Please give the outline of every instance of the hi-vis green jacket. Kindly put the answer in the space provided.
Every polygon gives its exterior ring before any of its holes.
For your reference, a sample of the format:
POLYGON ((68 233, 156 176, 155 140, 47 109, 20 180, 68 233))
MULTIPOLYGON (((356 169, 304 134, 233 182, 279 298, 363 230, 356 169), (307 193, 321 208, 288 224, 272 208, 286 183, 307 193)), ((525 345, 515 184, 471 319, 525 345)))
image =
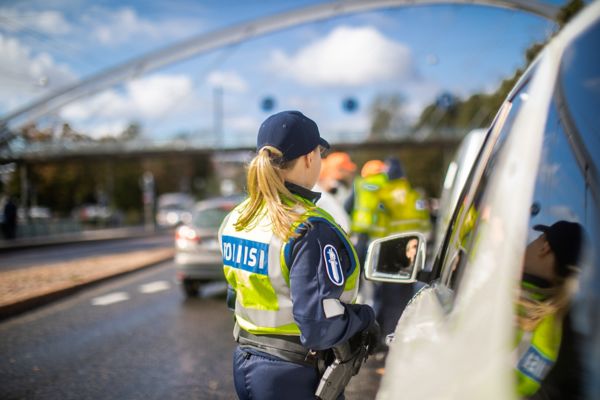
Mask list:
POLYGON ((356 178, 354 184, 354 203, 351 218, 351 231, 354 233, 365 233, 374 238, 386 236, 389 218, 387 213, 383 207, 381 200, 381 191, 387 183, 388 179, 386 174, 381 173, 362 178, 356 178))
POLYGON ((418 191, 414 190, 406 178, 398 178, 387 182, 380 191, 380 197, 385 209, 389 215, 389 219, 386 234, 388 235, 396 233, 409 232, 419 232, 427 234, 431 229, 430 215, 425 203, 418 191))
MULTIPOLYGON (((517 333, 518 346, 516 350, 517 362, 516 370, 517 378, 517 391, 520 396, 530 396, 537 392, 540 387, 542 381, 557 360, 562 334, 562 321, 554 315, 550 314, 541 320, 540 322, 532 332, 525 332, 519 329, 517 333)), ((522 281, 522 289, 528 297, 539 300, 543 300, 543 295, 539 295, 539 288, 528 282, 522 281)))
POLYGON ((298 335, 306 347, 314 349, 326 349, 349 338, 369 326, 374 316, 369 306, 353 304, 357 296, 359 271, 356 253, 346 235, 327 213, 308 200, 315 193, 287 183, 298 192, 307 192, 304 197, 296 195, 305 207, 304 215, 293 228, 301 233, 300 237, 284 242, 273 233, 269 217, 264 213, 258 217, 258 222, 252 229, 237 231, 234 226, 246 202, 235 208, 224 221, 219 237, 223 254, 224 272, 227 281, 236 292, 235 316, 240 328, 254 334, 298 335))

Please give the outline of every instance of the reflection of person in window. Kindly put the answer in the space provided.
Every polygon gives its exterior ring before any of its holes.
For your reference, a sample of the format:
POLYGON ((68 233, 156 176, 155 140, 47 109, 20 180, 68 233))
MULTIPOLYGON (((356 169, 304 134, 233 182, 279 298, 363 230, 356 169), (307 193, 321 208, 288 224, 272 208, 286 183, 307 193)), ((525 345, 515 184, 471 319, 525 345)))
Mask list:
POLYGON ((386 261, 378 268, 379 272, 394 274, 398 274, 403 277, 406 277, 411 275, 417 248, 418 239, 414 238, 404 244, 404 240, 402 240, 398 243, 396 243, 392 246, 382 246, 382 259, 386 261))
POLYGON ((559 221, 550 226, 540 225, 533 226, 535 230, 543 233, 528 245, 525 252, 521 289, 517 311, 517 335, 518 345, 516 351, 517 390, 519 395, 537 398, 564 398, 567 393, 572 395, 577 385, 572 382, 578 371, 577 343, 572 343, 574 335, 569 324, 563 324, 563 320, 567 317, 571 295, 569 282, 573 280, 581 252, 583 231, 579 223, 559 221), (564 374, 557 374, 553 369, 564 363, 561 359, 568 359, 564 374), (571 381, 565 385, 565 378, 571 381))
POLYGON ((413 269, 417 251, 418 243, 418 238, 411 238, 407 243, 405 249, 405 254, 407 262, 406 266, 400 269, 401 275, 405 275, 410 276, 412 273, 412 269, 413 269))

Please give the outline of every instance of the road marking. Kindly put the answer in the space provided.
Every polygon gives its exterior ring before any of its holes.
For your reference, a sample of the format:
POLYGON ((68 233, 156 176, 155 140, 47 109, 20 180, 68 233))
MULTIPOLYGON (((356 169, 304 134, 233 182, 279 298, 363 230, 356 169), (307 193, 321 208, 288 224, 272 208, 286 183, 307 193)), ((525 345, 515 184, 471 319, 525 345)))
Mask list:
POLYGON ((171 285, 168 281, 156 281, 150 283, 144 284, 139 286, 139 291, 142 293, 152 293, 170 289, 171 285))
POLYGON ((130 297, 128 293, 124 292, 115 292, 110 294, 102 296, 97 297, 91 300, 91 304, 95 306, 104 306, 123 301, 128 300, 130 297))

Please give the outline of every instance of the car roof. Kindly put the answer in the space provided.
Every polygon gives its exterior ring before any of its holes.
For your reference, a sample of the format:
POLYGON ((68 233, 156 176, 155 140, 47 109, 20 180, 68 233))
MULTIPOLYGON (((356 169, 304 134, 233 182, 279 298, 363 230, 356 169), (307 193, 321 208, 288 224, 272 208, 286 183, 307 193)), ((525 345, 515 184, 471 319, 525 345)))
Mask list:
POLYGON ((246 196, 241 194, 235 194, 237 195, 223 196, 210 198, 197 202, 195 206, 194 205, 194 210, 200 210, 210 208, 217 207, 224 204, 233 204, 237 205, 244 200, 246 196))

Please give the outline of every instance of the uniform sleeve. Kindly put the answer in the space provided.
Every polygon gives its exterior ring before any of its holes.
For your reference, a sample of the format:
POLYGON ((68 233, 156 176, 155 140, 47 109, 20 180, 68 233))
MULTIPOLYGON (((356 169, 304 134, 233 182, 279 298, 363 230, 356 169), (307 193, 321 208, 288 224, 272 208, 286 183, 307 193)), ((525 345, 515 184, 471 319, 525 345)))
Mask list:
POLYGON ((321 350, 330 348, 347 340, 370 325, 374 319, 374 313, 370 306, 366 305, 342 303, 339 299, 343 292, 344 284, 337 285, 327 272, 324 253, 328 245, 333 246, 337 251, 344 276, 344 283, 351 272, 351 263, 348 253, 333 228, 323 222, 315 222, 302 237, 296 240, 293 245, 290 272, 290 285, 294 319, 300 328, 301 334, 300 338, 304 346, 316 350, 321 350))

